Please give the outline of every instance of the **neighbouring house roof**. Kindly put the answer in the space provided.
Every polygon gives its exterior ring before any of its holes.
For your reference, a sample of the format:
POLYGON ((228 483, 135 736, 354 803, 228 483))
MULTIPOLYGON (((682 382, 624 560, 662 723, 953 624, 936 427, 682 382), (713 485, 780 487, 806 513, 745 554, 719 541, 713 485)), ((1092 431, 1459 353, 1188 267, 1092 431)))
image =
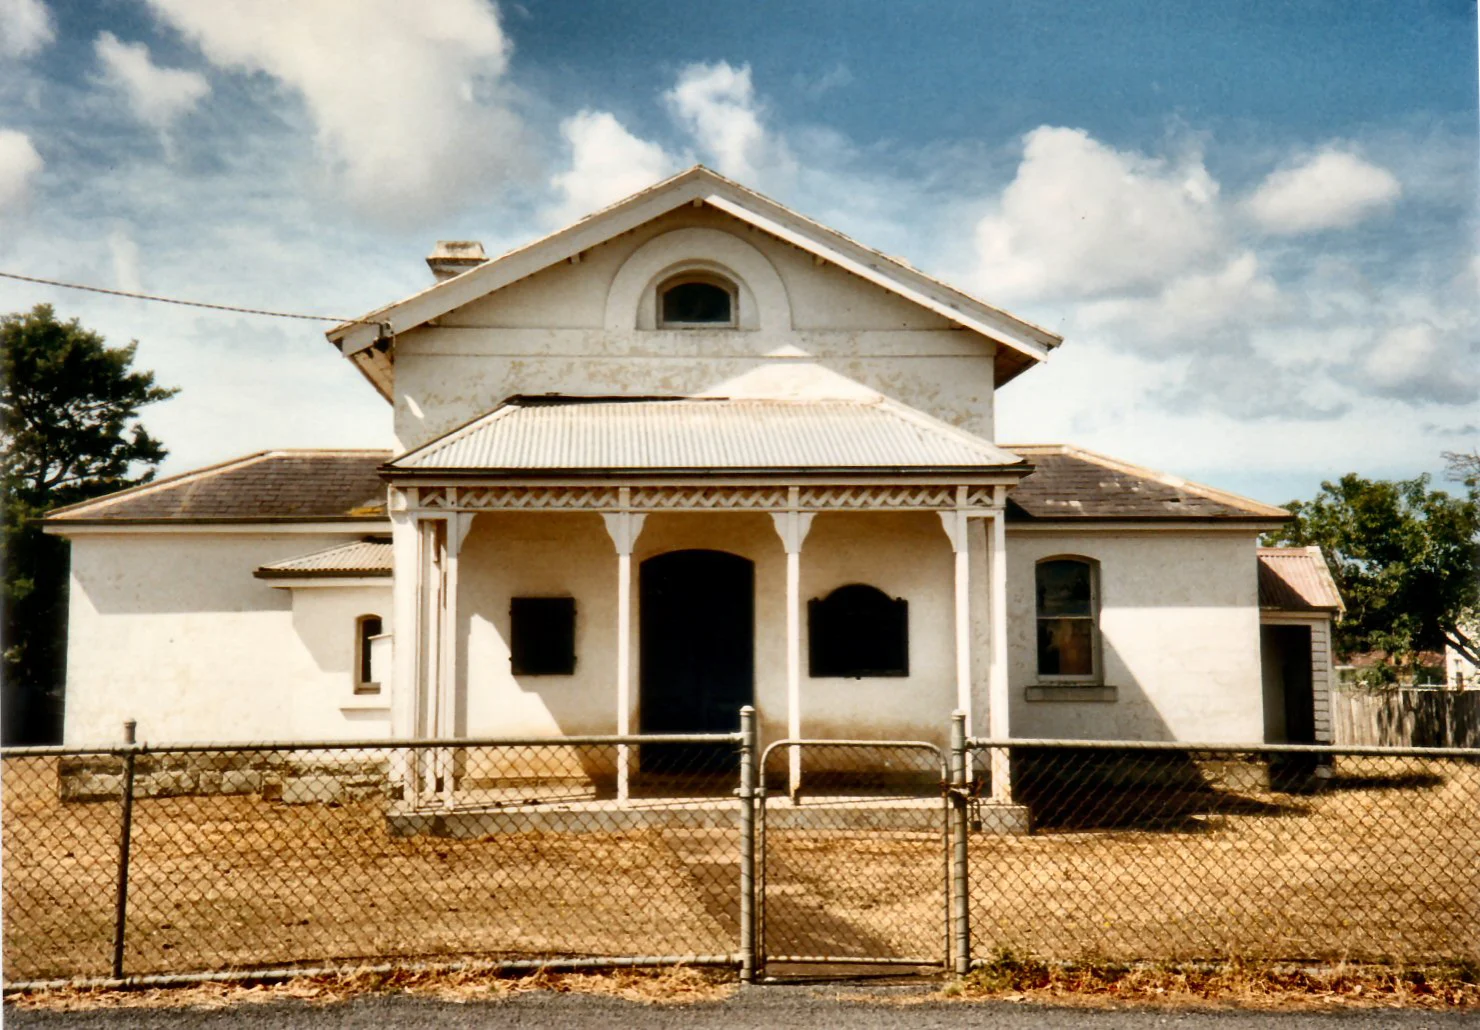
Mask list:
POLYGON ((327 335, 387 399, 391 396, 394 360, 394 337, 480 298, 691 203, 706 204, 998 343, 997 382, 999 386, 1042 360, 1063 341, 1060 336, 992 306, 910 266, 801 215, 699 164, 549 235, 327 331, 327 335))
POLYGON ((805 401, 710 398, 630 398, 513 397, 489 413, 390 462, 385 469, 390 474, 568 475, 711 474, 866 472, 917 473, 998 471, 1025 472, 1029 467, 1020 457, 966 431, 889 400, 821 400, 805 401))
POLYGON ((1203 520, 1264 522, 1288 520, 1290 514, 1283 509, 1069 445, 1004 445, 1007 449, 1026 458, 1035 470, 1013 488, 1008 500, 1008 518, 1021 522, 1036 520, 1109 521, 1203 520))
POLYGON ((367 537, 362 540, 336 546, 259 567, 254 574, 258 579, 274 579, 390 577, 392 573, 392 544, 389 537, 367 537))
POLYGON ((1260 609, 1284 612, 1345 612, 1342 600, 1319 546, 1280 548, 1258 548, 1258 595, 1260 609))
POLYGON ((55 510, 46 517, 46 525, 60 529, 68 525, 168 523, 297 522, 363 520, 384 521, 386 489, 376 469, 393 455, 385 450, 276 450, 260 452, 55 510))

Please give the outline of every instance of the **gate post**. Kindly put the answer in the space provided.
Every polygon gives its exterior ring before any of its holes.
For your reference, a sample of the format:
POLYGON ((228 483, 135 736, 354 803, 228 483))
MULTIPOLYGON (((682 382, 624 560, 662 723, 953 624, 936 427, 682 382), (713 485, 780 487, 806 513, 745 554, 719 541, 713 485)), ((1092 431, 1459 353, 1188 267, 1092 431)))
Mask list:
POLYGON ((115 916, 111 973, 114 980, 122 980, 124 973, 124 960, 133 799, 135 779, 136 720, 130 719, 123 724, 126 748, 121 788, 121 806, 115 904, 115 916))
POLYGON ((740 835, 740 882, 739 887, 740 981, 747 984, 754 982, 757 964, 756 901, 756 834, 755 809, 757 774, 756 763, 757 733, 754 707, 747 705, 740 709, 739 788, 736 792, 740 803, 739 823, 740 835))
POLYGON ((968 860, 968 826, 966 713, 957 709, 952 715, 949 764, 950 778, 950 792, 952 890, 951 894, 953 937, 952 958, 956 974, 963 976, 970 972, 969 889, 968 860))

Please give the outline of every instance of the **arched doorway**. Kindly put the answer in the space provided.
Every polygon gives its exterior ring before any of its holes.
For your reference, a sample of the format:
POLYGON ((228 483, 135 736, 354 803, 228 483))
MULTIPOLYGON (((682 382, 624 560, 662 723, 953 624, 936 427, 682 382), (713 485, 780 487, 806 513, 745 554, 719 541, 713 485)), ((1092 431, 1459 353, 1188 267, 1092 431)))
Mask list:
MULTIPOLYGON (((640 731, 645 734, 734 732, 739 726, 738 709, 754 701, 754 569, 751 560, 711 549, 669 552, 643 561, 640 570, 639 671, 640 731)), ((641 757, 642 771, 680 773, 723 769, 732 748, 644 746, 641 757)))

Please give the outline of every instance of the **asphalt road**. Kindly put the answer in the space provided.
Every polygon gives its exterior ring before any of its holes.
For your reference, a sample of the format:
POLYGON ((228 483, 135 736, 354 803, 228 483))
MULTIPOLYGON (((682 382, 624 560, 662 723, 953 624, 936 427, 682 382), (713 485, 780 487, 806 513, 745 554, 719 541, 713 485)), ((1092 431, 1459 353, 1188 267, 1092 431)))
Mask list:
POLYGON ((1066 1027, 1075 1030, 1266 1030, 1365 1030, 1369 1028, 1480 1028, 1480 1014, 1432 1013, 1408 1010, 1356 1009, 1334 1013, 1211 1012, 1155 1010, 1082 1010, 1007 1003, 908 1003, 908 999, 863 1001, 853 992, 827 988, 771 987, 751 990, 721 1003, 673 1006, 644 1005, 601 996, 531 993, 491 1002, 447 1003, 402 996, 369 996, 344 1003, 316 1006, 298 1002, 242 1005, 226 1009, 117 1009, 70 1013, 5 1009, 6 1028, 49 1030, 256 1030, 283 1026, 308 1030, 384 1030, 559 1027, 563 1030, 605 1030, 615 1028, 769 1030, 774 1027, 861 1030, 1040 1030, 1045 1027, 1066 1027))

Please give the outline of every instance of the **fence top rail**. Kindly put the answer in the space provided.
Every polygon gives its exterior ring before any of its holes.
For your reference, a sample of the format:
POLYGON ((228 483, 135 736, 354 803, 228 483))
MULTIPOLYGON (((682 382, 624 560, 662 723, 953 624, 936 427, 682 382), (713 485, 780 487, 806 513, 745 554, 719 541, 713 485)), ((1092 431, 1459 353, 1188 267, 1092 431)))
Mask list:
POLYGON ((940 766, 943 777, 948 776, 948 764, 944 753, 938 745, 927 741, 907 740, 884 740, 805 738, 784 738, 771 743, 763 749, 760 760, 760 781, 764 783, 766 766, 773 752, 779 749, 794 747, 805 748, 825 747, 859 749, 885 749, 926 751, 932 754, 940 766))
POLYGON ((169 753, 303 751, 384 751, 491 747, 636 746, 652 744, 741 744, 742 736, 739 732, 724 734, 593 735, 549 737, 375 739, 371 740, 244 742, 119 743, 91 745, 50 745, 0 748, 0 758, 92 756, 101 755, 119 756, 169 753))
POLYGON ((1394 747, 1367 745, 1342 745, 1184 742, 1028 738, 1016 739, 967 738, 967 749, 980 750, 999 748, 1142 751, 1260 754, 1296 754, 1345 756, 1450 758, 1480 760, 1480 748, 1394 747))

